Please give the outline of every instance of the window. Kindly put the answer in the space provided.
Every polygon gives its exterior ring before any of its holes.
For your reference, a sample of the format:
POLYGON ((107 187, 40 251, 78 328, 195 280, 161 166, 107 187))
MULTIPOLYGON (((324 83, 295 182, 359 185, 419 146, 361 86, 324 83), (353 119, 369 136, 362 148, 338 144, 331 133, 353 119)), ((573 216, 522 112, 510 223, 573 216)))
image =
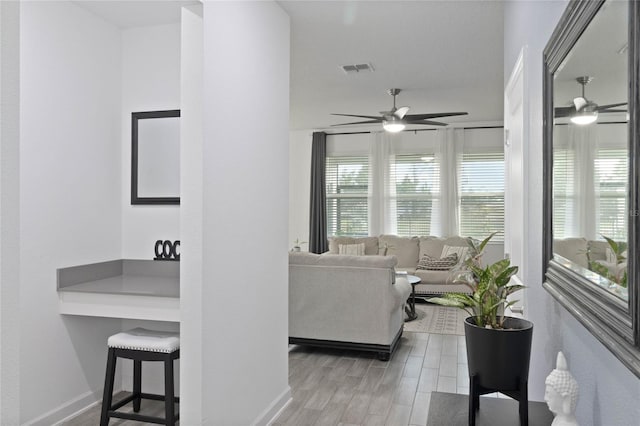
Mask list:
POLYGON ((627 209, 628 150, 624 149, 600 149, 595 160, 595 181, 598 200, 597 236, 604 235, 618 241, 627 241, 627 209))
POLYGON ((328 236, 368 236, 368 193, 369 171, 368 156, 344 156, 342 157, 326 157, 326 191, 327 213, 327 230, 328 236))
POLYGON ((572 236, 573 222, 573 207, 575 202, 574 185, 574 161, 572 151, 565 149, 554 149, 553 157, 553 218, 552 218, 554 238, 562 239, 572 236))
POLYGON ((481 239, 493 232, 499 232, 493 239, 500 242, 504 237, 504 152, 487 152, 485 153, 463 153, 460 174, 460 209, 459 213, 460 227, 460 235, 481 239))
POLYGON ((569 149, 555 149, 553 161, 553 234, 554 238, 562 238, 591 235, 595 224, 595 237, 601 241, 603 235, 618 241, 627 241, 627 201, 628 151, 624 149, 599 149, 594 155, 594 159, 586 167, 596 172, 592 175, 593 183, 580 190, 586 193, 580 194, 576 188, 580 182, 575 179, 580 165, 576 163, 576 152, 569 149), (576 217, 579 211, 588 211, 593 212, 593 222, 582 223, 580 218, 576 217))
POLYGON ((433 154, 418 154, 416 155, 397 155, 392 166, 392 185, 395 185, 395 197, 391 197, 390 202, 396 202, 397 234, 401 236, 432 235, 432 224, 438 216, 437 212, 440 187, 439 171, 439 165, 433 154))

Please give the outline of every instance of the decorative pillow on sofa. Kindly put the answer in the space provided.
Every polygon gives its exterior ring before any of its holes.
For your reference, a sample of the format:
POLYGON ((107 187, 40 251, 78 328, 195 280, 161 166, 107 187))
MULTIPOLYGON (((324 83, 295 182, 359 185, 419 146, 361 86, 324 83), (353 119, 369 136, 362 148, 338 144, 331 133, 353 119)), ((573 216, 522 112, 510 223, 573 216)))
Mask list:
POLYGON ((417 265, 416 270, 449 270, 453 267, 458 263, 458 257, 457 253, 453 253, 445 257, 438 259, 430 256, 425 253, 422 258, 417 265))
POLYGON ((440 258, 444 258, 450 255, 456 253, 459 263, 465 262, 468 252, 468 247, 458 246, 452 246, 444 245, 442 253, 440 258))
POLYGON ((378 237, 362 237, 358 238, 342 236, 334 236, 328 238, 329 242, 329 252, 332 254, 339 254, 339 245, 356 244, 365 243, 365 255, 379 255, 378 237))
POLYGON ((365 255, 365 243, 360 243, 358 244, 340 244, 338 247, 338 254, 343 255, 354 255, 361 256, 365 255))

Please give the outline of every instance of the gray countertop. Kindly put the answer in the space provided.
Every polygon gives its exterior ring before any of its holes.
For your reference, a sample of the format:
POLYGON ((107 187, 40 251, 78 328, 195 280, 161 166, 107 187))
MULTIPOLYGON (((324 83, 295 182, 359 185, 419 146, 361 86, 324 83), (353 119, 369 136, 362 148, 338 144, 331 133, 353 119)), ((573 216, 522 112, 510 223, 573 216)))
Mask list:
POLYGON ((180 294, 179 273, 179 262, 166 261, 120 259, 111 261, 57 269, 57 288, 59 292, 72 292, 150 296, 179 298, 180 294))

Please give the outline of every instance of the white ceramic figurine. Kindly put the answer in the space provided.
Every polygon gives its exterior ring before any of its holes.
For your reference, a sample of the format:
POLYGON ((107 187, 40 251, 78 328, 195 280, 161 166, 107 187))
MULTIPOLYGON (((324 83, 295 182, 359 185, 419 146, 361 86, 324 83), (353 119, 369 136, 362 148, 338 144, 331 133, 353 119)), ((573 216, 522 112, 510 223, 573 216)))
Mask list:
POLYGON ((551 426, 579 426, 574 414, 578 398, 578 386, 577 382, 568 370, 567 366, 567 362, 562 352, 559 352, 557 356, 556 368, 548 375, 545 381, 546 388, 544 398, 550 410, 555 416, 551 426))

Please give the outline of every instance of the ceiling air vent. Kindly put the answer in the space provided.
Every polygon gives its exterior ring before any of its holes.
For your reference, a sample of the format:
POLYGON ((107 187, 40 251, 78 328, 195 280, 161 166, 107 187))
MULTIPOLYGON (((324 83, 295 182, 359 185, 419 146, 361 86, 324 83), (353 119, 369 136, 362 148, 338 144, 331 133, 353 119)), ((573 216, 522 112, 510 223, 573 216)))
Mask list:
POLYGON ((340 65, 340 67, 345 74, 352 74, 362 72, 373 72, 374 70, 373 66, 369 63, 363 63, 365 64, 344 65, 340 65))

